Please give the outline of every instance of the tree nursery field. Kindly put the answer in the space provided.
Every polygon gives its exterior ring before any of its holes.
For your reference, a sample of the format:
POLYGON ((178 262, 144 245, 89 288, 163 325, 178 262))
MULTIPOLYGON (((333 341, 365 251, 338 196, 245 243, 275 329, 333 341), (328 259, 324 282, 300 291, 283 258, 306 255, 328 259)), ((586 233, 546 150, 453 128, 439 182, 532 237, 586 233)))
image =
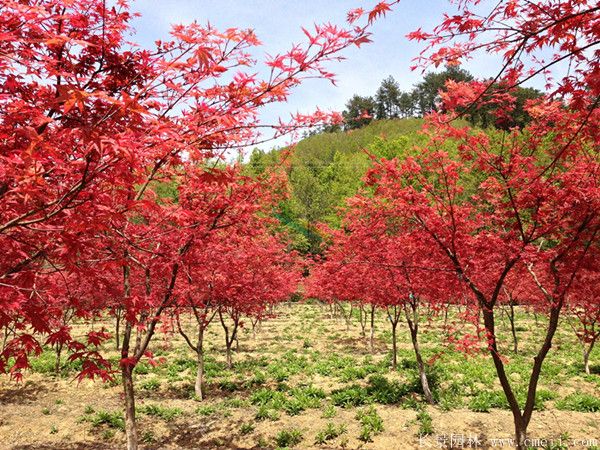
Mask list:
MULTIPOLYGON (((159 336, 152 346, 157 364, 141 364, 136 367, 135 388, 138 393, 139 430, 143 448, 367 448, 449 448, 469 439, 480 448, 492 448, 512 438, 512 418, 490 360, 478 352, 467 356, 438 338, 445 333, 444 316, 425 322, 421 344, 424 359, 432 362, 427 372, 436 404, 431 406, 424 401, 408 327, 404 320, 398 330, 398 367, 392 370, 392 339, 389 322, 382 311, 376 312, 374 338, 371 346, 369 323, 363 337, 358 309, 343 305, 344 312, 311 302, 279 305, 276 317, 255 328, 245 327, 240 333, 238 347, 233 349, 233 368, 227 369, 223 328, 217 323, 208 328, 205 358, 205 398, 200 402, 195 399, 196 359, 174 328, 159 336)), ((50 348, 31 361, 31 372, 20 386, 3 381, 0 435, 9 448, 120 448, 125 442, 120 386, 116 383, 71 382, 80 368, 75 364, 63 364, 58 377, 55 372, 56 352, 50 348)), ((584 372, 579 341, 567 327, 555 337, 555 350, 547 360, 536 399, 536 413, 530 427, 531 438, 555 443, 544 448, 595 448, 600 434, 600 365, 592 364, 589 376, 584 372)), ((530 362, 542 333, 533 315, 520 310, 516 312, 518 353, 511 353, 514 344, 507 314, 499 324, 500 347, 508 351, 507 371, 519 396, 524 395, 530 362)), ((119 359, 113 340, 104 344, 111 359, 119 359)))
POLYGON ((358 0, 349 11, 343 1, 265 2, 182 0, 163 2, 116 0, 0 0, 0 449, 149 448, 365 448, 380 449, 435 448, 598 449, 600 436, 600 198, 600 6, 594 0, 462 0, 421 2, 392 0, 358 0), (372 77, 410 53, 411 63, 373 89, 372 77), (340 92, 351 92, 344 108, 339 102, 340 92))

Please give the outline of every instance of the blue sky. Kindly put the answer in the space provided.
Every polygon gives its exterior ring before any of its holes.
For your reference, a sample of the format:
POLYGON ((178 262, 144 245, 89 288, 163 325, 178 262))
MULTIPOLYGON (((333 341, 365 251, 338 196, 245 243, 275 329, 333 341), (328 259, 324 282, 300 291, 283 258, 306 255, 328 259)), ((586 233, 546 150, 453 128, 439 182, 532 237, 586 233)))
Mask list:
MULTIPOLYGON (((409 90, 422 76, 419 71, 411 71, 412 60, 422 48, 422 44, 408 41, 405 35, 419 27, 428 30, 440 21, 443 12, 453 11, 449 0, 407 0, 395 6, 394 10, 373 27, 372 43, 356 48, 348 49, 344 54, 347 60, 329 65, 332 72, 336 73, 337 87, 324 80, 309 80, 295 91, 287 104, 273 107, 263 113, 263 119, 269 121, 279 116, 286 118, 293 112, 311 112, 317 107, 339 111, 343 110, 345 102, 354 94, 372 95, 385 77, 392 74, 403 90, 409 90)), ((273 54, 285 51, 292 43, 306 40, 300 26, 311 27, 313 23, 331 22, 344 25, 347 11, 358 6, 371 7, 375 1, 353 0, 306 0, 302 1, 274 0, 221 0, 217 1, 199 0, 139 0, 132 3, 132 9, 141 13, 142 17, 133 21, 137 32, 135 40, 143 46, 151 47, 155 40, 167 38, 171 23, 209 22, 220 29, 232 27, 254 28, 263 45, 260 52, 273 54)), ((492 76, 498 65, 498 58, 484 55, 463 66, 478 77, 492 76)))

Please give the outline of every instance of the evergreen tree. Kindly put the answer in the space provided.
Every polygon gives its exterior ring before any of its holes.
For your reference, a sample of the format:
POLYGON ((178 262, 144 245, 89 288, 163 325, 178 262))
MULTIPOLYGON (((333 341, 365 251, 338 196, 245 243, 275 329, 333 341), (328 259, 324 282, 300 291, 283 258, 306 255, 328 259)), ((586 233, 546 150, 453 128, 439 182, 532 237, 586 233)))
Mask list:
POLYGON ((389 77, 383 80, 376 93, 376 115, 377 119, 397 118, 399 115, 399 105, 401 93, 399 85, 391 75, 389 77))
POLYGON ((376 103, 372 96, 363 96, 355 95, 346 103, 346 109, 343 114, 346 123, 345 128, 348 129, 353 129, 360 128, 371 122, 376 109, 376 103))

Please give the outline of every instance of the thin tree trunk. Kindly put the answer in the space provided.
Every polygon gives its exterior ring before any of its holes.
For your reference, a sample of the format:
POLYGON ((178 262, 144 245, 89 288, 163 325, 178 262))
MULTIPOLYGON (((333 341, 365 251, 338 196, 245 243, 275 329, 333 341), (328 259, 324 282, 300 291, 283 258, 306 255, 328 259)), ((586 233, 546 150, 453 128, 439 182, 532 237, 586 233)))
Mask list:
POLYGON ((132 328, 131 324, 128 322, 125 327, 121 355, 127 362, 121 364, 121 372, 125 403, 125 429, 127 444, 127 450, 138 450, 138 436, 135 415, 135 402, 133 380, 133 372, 134 366, 128 361, 129 357, 129 346, 131 338, 132 328))
POLYGON ((516 332, 515 322, 515 318, 514 305, 512 299, 509 303, 509 319, 511 327, 511 331, 513 339, 513 351, 516 355, 518 352, 518 340, 516 332))
MULTIPOLYGON (((133 381, 133 371, 134 365, 129 362, 129 354, 132 329, 131 323, 127 321, 124 332, 123 343, 121 350, 121 356, 122 360, 121 367, 122 382, 124 391, 125 403, 125 429, 127 444, 127 450, 138 450, 138 439, 137 428, 135 418, 135 403, 133 381)), ((130 268, 126 264, 123 268, 123 277, 124 297, 127 298, 131 295, 130 276, 130 268)))
POLYGON ((237 331, 239 322, 239 318, 233 317, 234 323, 233 329, 232 329, 230 334, 229 328, 226 324, 221 311, 219 309, 219 315, 220 321, 225 332, 226 354, 226 363, 228 369, 232 369, 233 365, 232 360, 232 345, 234 341, 237 337, 237 331))
POLYGON ((392 323, 392 337, 393 355, 392 368, 395 369, 397 368, 397 343, 396 328, 397 324, 396 323, 392 323))
POLYGON ((121 311, 119 307, 116 311, 116 317, 115 332, 116 350, 120 350, 120 329, 121 315, 121 311))
POLYGON ((56 350, 55 374, 57 378, 58 377, 60 376, 61 360, 61 354, 63 346, 63 343, 57 343, 56 350))
POLYGON ((584 369, 586 374, 590 375, 591 373, 589 359, 590 355, 592 352, 594 348, 596 341, 596 340, 600 335, 600 334, 596 334, 591 342, 589 346, 586 351, 585 345, 584 348, 583 353, 584 369))
POLYGON ((122 370, 122 378, 125 400, 125 428, 127 443, 127 450, 138 450, 138 439, 137 428, 135 418, 135 403, 133 381, 133 368, 129 365, 123 365, 122 370))
POLYGON ((504 364, 499 354, 495 338, 495 334, 494 313, 492 308, 482 308, 485 328, 491 340, 489 348, 496 370, 499 380, 506 396, 514 419, 515 430, 517 441, 517 449, 523 450, 527 447, 524 444, 527 434, 527 429, 534 409, 536 393, 543 363, 552 345, 552 340, 556 331, 563 302, 559 302, 558 305, 551 308, 548 326, 543 344, 538 353, 534 358, 534 363, 529 381, 526 403, 522 412, 517 401, 505 371, 504 364))
POLYGON ((418 313, 416 305, 411 304, 411 308, 413 313, 412 319, 407 309, 405 309, 405 312, 409 328, 412 342, 418 367, 419 375, 421 384, 426 401, 430 404, 435 404, 434 399, 428 381, 424 363, 422 357, 418 340, 418 318, 417 313, 418 313))
POLYGON ((392 347, 393 351, 392 364, 392 368, 395 370, 397 367, 397 325, 399 320, 398 307, 394 305, 394 315, 391 314, 388 307, 388 317, 391 323, 392 327, 392 347))
POLYGON ((203 347, 204 327, 200 327, 198 336, 198 340, 196 348, 197 358, 197 373, 195 385, 195 395, 201 402, 204 398, 203 392, 204 370, 204 356, 203 347))
POLYGON ((359 310, 359 318, 361 329, 361 336, 363 339, 366 338, 366 329, 367 315, 363 305, 360 305, 359 310))
POLYGON ((375 306, 371 304, 370 325, 370 348, 372 354, 374 351, 374 341, 375 321, 375 306))

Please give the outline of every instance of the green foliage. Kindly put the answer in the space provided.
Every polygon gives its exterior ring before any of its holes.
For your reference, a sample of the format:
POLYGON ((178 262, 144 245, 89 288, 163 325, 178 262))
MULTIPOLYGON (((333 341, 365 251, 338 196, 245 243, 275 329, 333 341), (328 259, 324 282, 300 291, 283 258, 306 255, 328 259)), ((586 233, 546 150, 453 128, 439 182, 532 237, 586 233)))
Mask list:
POLYGON ((210 416, 216 413, 216 411, 217 411, 215 407, 211 405, 202 405, 204 406, 200 406, 196 409, 196 413, 202 416, 210 416))
POLYGON ((126 430, 125 429, 125 422, 123 414, 119 411, 109 411, 101 410, 90 416, 84 416, 81 420, 90 422, 92 426, 97 427, 103 425, 122 431, 126 430))
POLYGON ((281 430, 275 437, 274 440, 277 446, 283 448, 290 448, 294 447, 302 441, 303 435, 299 429, 293 428, 281 430))
POLYGON ((328 422, 325 428, 317 433, 315 440, 315 444, 324 444, 328 441, 335 439, 346 432, 347 428, 343 423, 338 426, 331 422, 328 422))
POLYGON ((141 441, 144 443, 149 444, 155 443, 156 442, 156 438, 153 432, 151 431, 145 431, 142 435, 141 437, 141 441))
POLYGON ((143 382, 142 381, 141 388, 142 390, 151 391, 157 391, 160 387, 160 380, 156 378, 152 378, 143 382))
POLYGON ((160 405, 154 404, 147 404, 149 405, 144 405, 139 408, 139 411, 144 414, 160 418, 166 421, 171 421, 182 414, 184 412, 179 408, 174 408, 164 407, 160 405))
POLYGON ((369 403, 370 399, 367 389, 361 386, 355 384, 353 385, 331 391, 331 398, 334 405, 346 408, 360 406, 369 403))
POLYGON ((251 423, 243 423, 240 428, 240 432, 242 435, 246 435, 252 433, 255 429, 255 425, 251 423))
POLYGON ((258 420, 268 420, 275 421, 279 419, 279 415, 277 411, 269 408, 267 405, 260 405, 255 415, 255 419, 258 420))
MULTIPOLYGON (((378 156, 395 157, 403 157, 410 152, 416 142, 424 139, 416 133, 423 123, 421 119, 395 119, 393 120, 377 120, 364 127, 347 132, 339 131, 315 134, 300 141, 295 147, 292 155, 287 157, 290 164, 288 176, 291 187, 291 197, 282 203, 276 215, 291 239, 293 248, 302 252, 320 252, 321 238, 315 226, 321 221, 337 227, 340 223, 338 208, 344 206, 346 198, 355 194, 362 185, 362 179, 370 165, 370 160, 363 149, 368 149, 378 156)), ((280 157, 280 150, 265 153, 255 149, 245 170, 252 175, 258 175, 276 164, 280 157)))
POLYGON ((334 405, 328 404, 324 409, 322 415, 323 418, 332 418, 336 416, 337 415, 337 411, 334 405))
POLYGON ((556 407, 561 410, 568 410, 582 412, 600 412, 600 398, 588 394, 576 392, 556 402, 556 407))
POLYGON ((387 404, 396 404, 400 402, 404 396, 410 392, 407 385, 404 385, 397 381, 390 382, 388 379, 380 375, 376 375, 369 378, 369 384, 367 388, 367 393, 372 400, 378 403, 387 404))
POLYGON ((472 398, 468 405, 470 410, 477 412, 489 412, 491 408, 502 408, 506 409, 508 406, 504 393, 500 391, 480 391, 476 396, 472 398))
POLYGON ((357 411, 356 419, 361 423, 361 431, 359 437, 360 440, 364 442, 371 442, 373 436, 382 432, 384 428, 382 418, 378 414, 376 409, 372 406, 357 411))
POLYGON ((425 409, 421 409, 417 414, 417 420, 419 423, 419 430, 418 432, 419 436, 428 435, 433 434, 434 430, 432 424, 432 419, 430 415, 425 409))

